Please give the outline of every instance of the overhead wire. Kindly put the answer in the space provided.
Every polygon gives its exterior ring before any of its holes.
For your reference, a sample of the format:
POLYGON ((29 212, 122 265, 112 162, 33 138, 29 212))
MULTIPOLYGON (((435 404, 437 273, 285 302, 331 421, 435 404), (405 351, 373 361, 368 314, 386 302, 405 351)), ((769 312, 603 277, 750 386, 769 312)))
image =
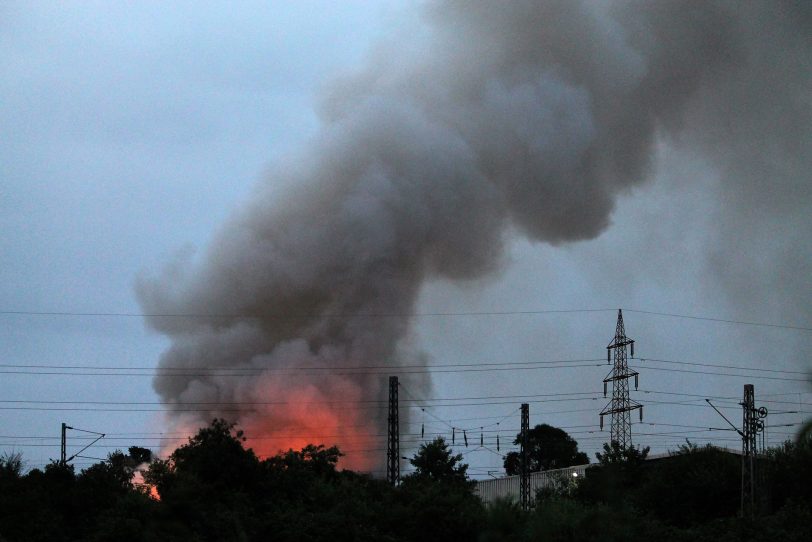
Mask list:
MULTIPOLYGON (((159 367, 149 372, 117 372, 110 369, 101 372, 89 369, 81 372, 71 371, 21 370, 0 370, 0 374, 29 375, 56 376, 103 376, 126 377, 138 376, 145 377, 153 377, 157 376, 178 378, 183 377, 248 377, 266 374, 268 370, 262 369, 255 369, 251 371, 237 371, 233 370, 217 372, 200 369, 186 372, 163 372, 159 367)), ((323 376, 380 375, 385 375, 397 370, 398 375, 421 374, 465 373, 484 372, 519 371, 581 368, 601 366, 603 364, 591 363, 534 366, 518 366, 514 367, 492 366, 477 368, 455 369, 432 368, 401 370, 396 366, 391 366, 385 371, 357 371, 351 370, 331 372, 323 376)), ((306 376, 310 377, 319 375, 305 372, 308 368, 301 368, 302 372, 280 373, 286 376, 302 377, 306 376)), ((120 368, 116 371, 131 371, 125 368, 120 368)))
POLYGON ((389 312, 367 313, 283 313, 272 314, 268 313, 258 314, 236 313, 209 314, 201 313, 158 313, 52 311, 8 310, 0 310, 0 315, 13 316, 47 316, 70 317, 163 318, 217 319, 285 319, 334 318, 348 318, 367 317, 371 318, 394 317, 445 317, 468 316, 498 316, 582 313, 613 312, 618 309, 610 308, 603 309, 564 309, 492 311, 449 311, 427 312, 389 312))
MULTIPOLYGON (((261 314, 241 313, 157 313, 121 312, 45 311, 21 310, 0 310, 0 315, 7 316, 90 317, 141 318, 232 319, 271 319, 292 320, 318 318, 332 319, 361 318, 390 318, 452 317, 503 316, 615 312, 616 308, 586 308, 584 309, 553 309, 486 311, 447 311, 401 312, 351 313, 265 313, 261 314)), ((812 327, 804 325, 781 323, 762 322, 714 317, 701 315, 690 315, 630 308, 624 308, 626 312, 646 315, 738 325, 784 329, 807 332, 812 331, 812 327)))
MULTIPOLYGON (((195 367, 161 366, 79 365, 45 364, 20 364, 0 363, 0 373, 11 374, 98 375, 90 371, 106 371, 99 376, 117 376, 110 371, 122 371, 125 376, 251 376, 268 373, 295 374, 303 372, 310 376, 309 371, 326 372, 330 375, 361 374, 387 374, 395 370, 409 374, 427 372, 469 372, 531 370, 538 369, 570 367, 584 367, 603 366, 604 358, 578 358, 572 359, 495 362, 457 363, 429 365, 419 364, 289 367, 195 367), (60 369, 60 371, 46 371, 46 369, 60 369), (22 369, 35 369, 31 373, 22 369), (2 369, 16 369, 13 371, 6 371, 2 369), (86 371, 78 373, 68 371, 86 371)), ((641 361, 725 369, 734 369, 742 371, 806 375, 806 371, 755 367, 739 365, 671 360, 652 357, 637 357, 632 359, 641 361)), ((653 368, 657 370, 692 372, 686 369, 675 369, 653 368)), ((724 376, 755 376, 753 375, 731 375, 727 373, 719 373, 724 376)))
POLYGON ((689 315, 651 311, 625 308, 626 313, 633 313, 692 320, 707 321, 712 322, 759 327, 777 328, 804 331, 812 331, 812 327, 787 324, 780 324, 750 321, 727 319, 704 316, 689 315))
MULTIPOLYGON (((171 411, 178 407, 204 406, 209 407, 308 405, 360 404, 386 406, 387 400, 348 400, 300 401, 191 401, 171 404, 155 401, 114 401, 68 400, 14 399, 2 399, 0 404, 69 405, 151 406, 167 406, 171 411)), ((407 405, 420 408, 431 407, 445 407, 490 405, 500 403, 491 399, 513 399, 506 404, 513 404, 517 401, 527 401, 538 403, 579 401, 600 399, 602 395, 599 391, 528 394, 493 395, 457 397, 434 397, 423 399, 414 397, 404 388, 405 393, 411 397, 400 401, 417 404, 407 405), (475 401, 483 401, 476 403, 458 403, 462 401, 475 401)), ((663 391, 641 388, 638 392, 648 395, 657 394, 685 397, 693 397, 700 401, 709 398, 721 401, 737 401, 738 397, 663 391)), ((442 419, 442 423, 447 424, 451 421, 478 421, 484 419, 495 419, 499 421, 483 425, 487 427, 499 424, 503 420, 518 412, 517 408, 505 415, 474 418, 442 419)), ((812 406, 812 403, 764 399, 760 402, 812 406)), ((470 429, 476 429, 482 425, 472 425, 470 429)), ((206 408, 199 411, 208 411, 213 409, 206 408)), ((659 401, 663 404, 678 404, 659 401)), ((364 427, 368 424, 362 424, 357 427, 364 427)), ((728 404, 738 405, 738 402, 728 404)), ((106 409, 96 409, 102 411, 106 409)))
POLYGON ((684 369, 672 369, 659 367, 639 366, 640 365, 635 366, 629 365, 629 368, 647 370, 674 372, 684 373, 699 374, 717 376, 726 376, 731 377, 783 381, 806 382, 809 380, 805 378, 796 378, 780 377, 761 375, 754 375, 727 373, 721 373, 684 369))

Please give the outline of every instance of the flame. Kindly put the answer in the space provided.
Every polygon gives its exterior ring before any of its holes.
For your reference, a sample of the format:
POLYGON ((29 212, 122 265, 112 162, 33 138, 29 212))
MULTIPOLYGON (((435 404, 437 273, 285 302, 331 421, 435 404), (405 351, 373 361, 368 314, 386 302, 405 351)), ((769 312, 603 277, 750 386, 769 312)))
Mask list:
MULTIPOLYGON (((385 445, 377 421, 381 406, 364 400, 370 396, 370 390, 364 390, 357 381, 342 378, 336 375, 291 379, 266 374, 241 387, 236 395, 247 405, 244 412, 224 412, 221 416, 214 412, 214 416, 237 422, 237 429, 244 431, 244 448, 250 448, 262 459, 292 450, 298 451, 310 444, 330 446, 336 445, 344 455, 339 461, 339 467, 364 472, 373 471, 382 464, 385 445)), ((161 456, 167 457, 177 448, 186 443, 206 421, 182 415, 171 418, 172 435, 162 442, 161 456)))
POLYGON ((317 383, 303 382, 298 384, 282 383, 276 378, 268 378, 258 382, 254 389, 254 397, 273 397, 273 404, 263 405, 242 419, 241 426, 246 436, 246 446, 250 446, 262 459, 292 449, 297 451, 310 444, 330 446, 337 445, 344 455, 338 464, 343 468, 361 471, 371 471, 381 462, 376 458, 382 442, 373 415, 376 407, 363 401, 364 395, 358 383, 333 376, 317 383))
POLYGON ((159 492, 155 486, 146 482, 143 474, 143 470, 139 469, 134 472, 134 474, 131 483, 138 490, 146 492, 150 498, 157 501, 161 500, 159 492))
POLYGON ((149 496, 154 500, 159 501, 162 499, 161 498, 156 486, 152 485, 149 485, 149 496))

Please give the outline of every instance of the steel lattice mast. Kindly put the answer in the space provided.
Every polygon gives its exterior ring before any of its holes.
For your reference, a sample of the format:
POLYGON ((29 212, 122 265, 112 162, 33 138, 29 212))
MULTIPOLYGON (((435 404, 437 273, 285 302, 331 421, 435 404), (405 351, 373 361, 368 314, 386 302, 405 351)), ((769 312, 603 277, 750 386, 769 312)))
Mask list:
POLYGON ((398 485, 400 478, 400 474, 399 429, 398 398, 398 376, 389 376, 389 397, 387 455, 387 481, 393 485, 398 485))
POLYGON ((619 308, 615 336, 607 347, 607 362, 614 361, 613 369, 603 381, 604 385, 604 397, 607 393, 607 383, 612 382, 612 399, 600 413, 600 426, 603 430, 604 416, 611 414, 611 442, 617 442, 621 449, 627 449, 632 446, 632 440, 630 414, 632 410, 638 409, 640 413, 640 418, 642 422, 642 404, 629 399, 629 378, 634 377, 635 381, 635 389, 637 389, 639 373, 628 368, 627 353, 626 347, 630 347, 631 358, 634 356, 634 340, 626 337, 622 313, 619 308))
POLYGON ((529 404, 524 402, 521 406, 521 426, 520 457, 520 497, 522 510, 528 511, 530 507, 529 470, 529 445, 528 441, 529 427, 529 404))
POLYGON ((759 424, 764 425, 760 422, 758 412, 755 407, 754 394, 754 385, 745 383, 743 400, 741 404, 743 412, 742 431, 742 452, 741 513, 742 517, 754 517, 756 509, 756 488, 757 484, 755 459, 757 452, 756 439, 759 428, 759 424))

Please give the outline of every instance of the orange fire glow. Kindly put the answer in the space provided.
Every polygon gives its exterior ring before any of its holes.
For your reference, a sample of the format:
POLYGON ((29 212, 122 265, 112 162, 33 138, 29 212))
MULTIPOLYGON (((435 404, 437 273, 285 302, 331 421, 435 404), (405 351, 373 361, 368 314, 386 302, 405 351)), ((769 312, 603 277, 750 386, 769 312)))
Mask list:
POLYGON ((292 449, 297 451, 309 444, 330 446, 337 445, 344 455, 339 462, 340 467, 361 471, 369 471, 379 464, 381 440, 368 404, 362 402, 362 391, 354 382, 338 380, 334 376, 326 387, 303 383, 299 385, 287 386, 269 378, 254 387, 256 394, 277 403, 264 406, 243 417, 240 424, 247 437, 246 444, 262 458, 292 449))
POLYGON ((150 498, 157 501, 161 500, 157 489, 154 485, 148 484, 144 479, 142 470, 136 470, 130 483, 137 488, 146 491, 150 498))
MULTIPOLYGON (((311 378, 280 379, 278 375, 260 377, 239 390, 240 400, 252 406, 243 412, 237 413, 229 412, 221 417, 237 423, 237 428, 244 432, 246 448, 252 448, 261 459, 292 449, 297 452, 309 444, 331 446, 336 445, 344 455, 339 462, 339 467, 368 473, 382 464, 385 444, 374 416, 379 406, 363 402, 370 396, 354 381, 333 376, 317 381, 311 378)), ((161 455, 166 457, 178 447, 188 442, 188 436, 194 435, 203 421, 183 417, 172 419, 173 434, 179 437, 163 441, 161 455)))

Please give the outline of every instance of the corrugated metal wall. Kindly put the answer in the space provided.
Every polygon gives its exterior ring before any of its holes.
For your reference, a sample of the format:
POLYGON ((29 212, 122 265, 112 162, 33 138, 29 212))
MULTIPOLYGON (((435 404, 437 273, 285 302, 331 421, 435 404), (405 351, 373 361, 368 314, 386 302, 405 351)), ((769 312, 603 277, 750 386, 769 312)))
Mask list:
MULTIPOLYGON (((520 476, 508 476, 501 478, 477 481, 475 492, 486 505, 500 498, 509 498, 518 502, 520 498, 520 476)), ((565 480, 584 476, 589 464, 564 468, 531 473, 529 477, 530 498, 534 500, 537 490, 544 488, 550 488, 558 486, 565 480)))

